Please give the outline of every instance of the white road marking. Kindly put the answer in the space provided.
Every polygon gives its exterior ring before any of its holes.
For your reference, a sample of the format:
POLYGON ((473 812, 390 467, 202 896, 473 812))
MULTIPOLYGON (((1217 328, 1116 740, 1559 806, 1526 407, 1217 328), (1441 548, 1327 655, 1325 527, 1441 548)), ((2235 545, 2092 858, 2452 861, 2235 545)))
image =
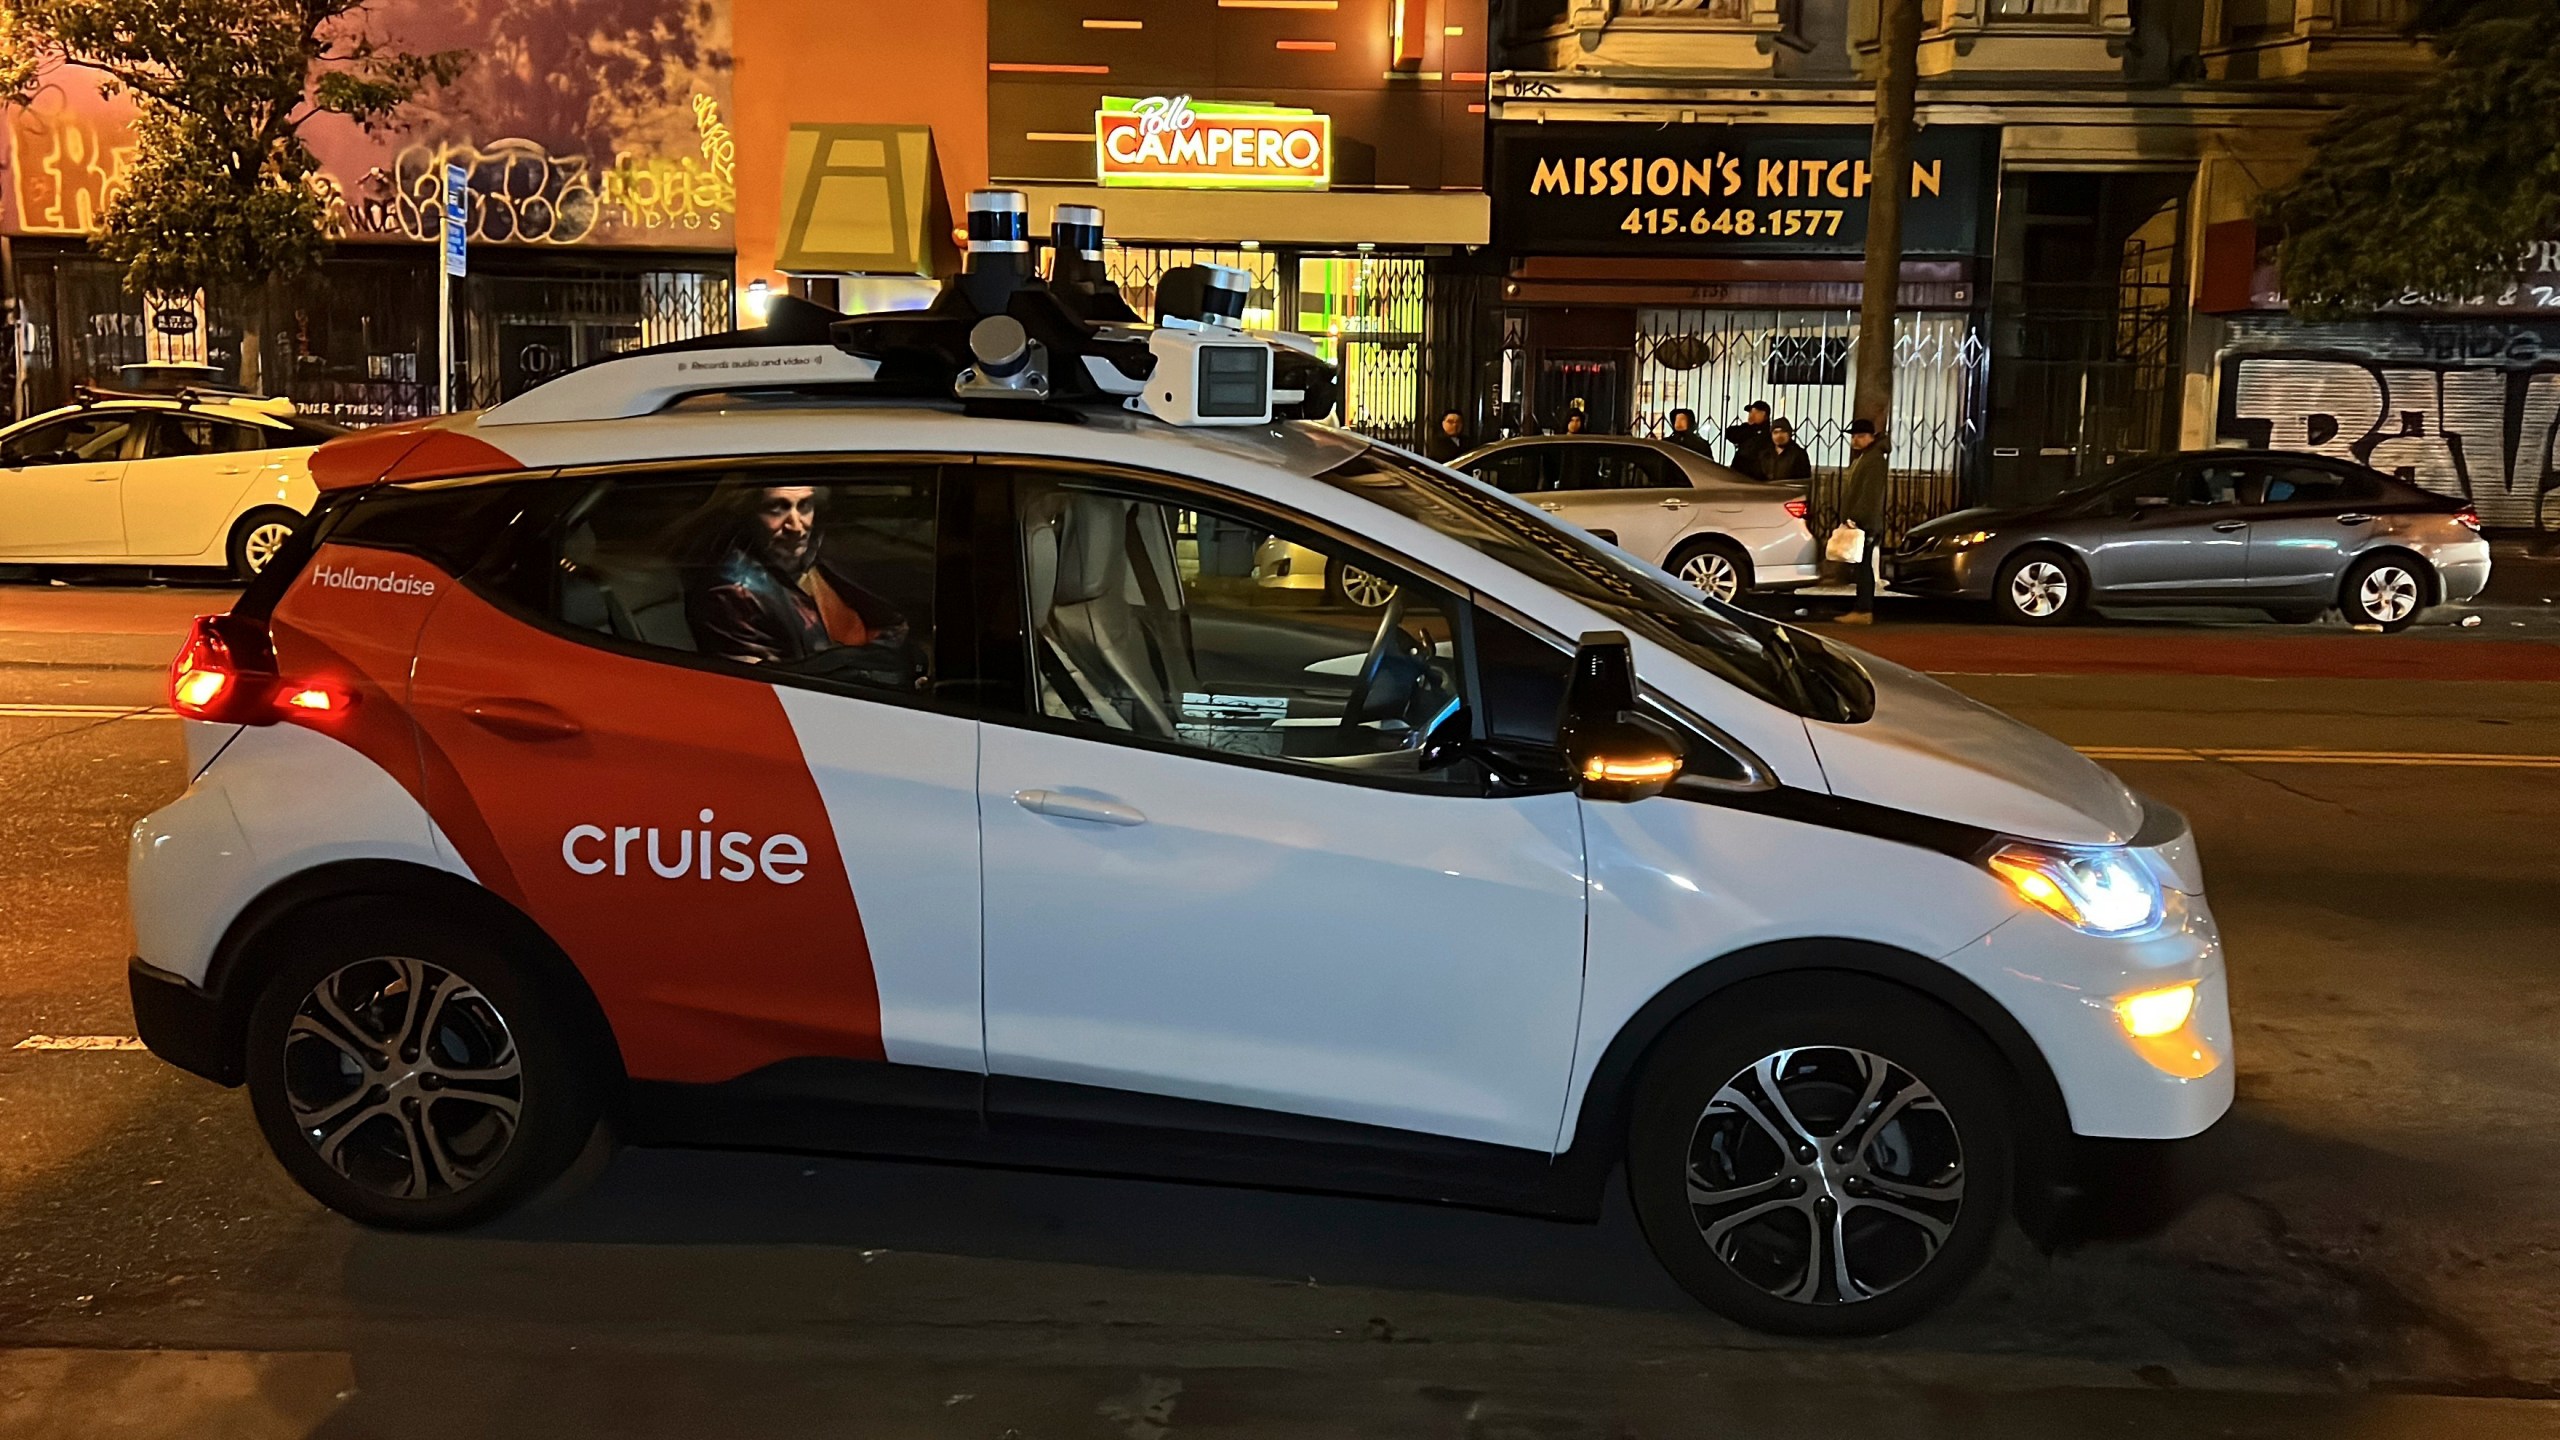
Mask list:
POLYGON ((177 718, 174 711, 164 706, 136 706, 26 703, 0 703, 0 719, 148 720, 165 720, 177 718))
POLYGON ((2216 762, 2242 764, 2292 764, 2464 768, 2560 769, 2560 755, 2436 752, 2400 752, 2294 749, 2133 746, 2082 746, 2080 752, 2095 760, 2126 762, 2216 762))
POLYGON ((141 1051, 148 1048, 137 1037, 108 1035, 83 1035, 61 1036, 37 1034, 29 1036, 16 1044, 12 1049, 32 1051, 141 1051))

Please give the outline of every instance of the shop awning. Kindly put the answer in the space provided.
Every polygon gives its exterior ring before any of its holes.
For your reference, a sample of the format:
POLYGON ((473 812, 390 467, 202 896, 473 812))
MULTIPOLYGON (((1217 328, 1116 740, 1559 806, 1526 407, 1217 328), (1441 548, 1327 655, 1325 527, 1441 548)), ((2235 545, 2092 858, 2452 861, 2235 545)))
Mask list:
POLYGON ((1053 206, 1063 203, 1101 207, 1109 236, 1119 241, 1229 244, 1249 240, 1266 245, 1351 246, 1366 242, 1381 246, 1479 246, 1489 242, 1491 214, 1489 196, 1480 191, 1310 191, 1188 190, 1059 185, 1025 185, 1034 229, 1044 229, 1053 206))
POLYGON ((790 128, 786 144, 777 268, 794 273, 901 273, 930 275, 934 269, 934 234, 942 193, 935 172, 930 127, 905 125, 805 124, 790 128))

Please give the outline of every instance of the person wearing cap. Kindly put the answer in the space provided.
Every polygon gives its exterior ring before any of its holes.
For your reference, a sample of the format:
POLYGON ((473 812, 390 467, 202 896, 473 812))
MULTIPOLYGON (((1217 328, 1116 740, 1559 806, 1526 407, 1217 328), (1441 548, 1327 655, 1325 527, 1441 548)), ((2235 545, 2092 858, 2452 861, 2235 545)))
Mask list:
POLYGON ((1845 624, 1873 624, 1879 549, 1884 533, 1888 474, 1882 434, 1872 421, 1861 418, 1850 423, 1849 438, 1853 457, 1842 486, 1842 517, 1865 533, 1863 557, 1852 566, 1856 597, 1850 612, 1841 618, 1845 624))
POLYGON ((1723 434, 1733 449, 1732 467, 1746 474, 1755 474, 1758 453, 1768 447, 1771 430, 1771 407, 1765 400, 1754 400, 1746 409, 1744 421, 1728 426, 1723 434))
POLYGON ((1452 463, 1469 448, 1464 437, 1464 422, 1461 413, 1453 409, 1444 412, 1432 433, 1426 440, 1425 453, 1427 458, 1442 464, 1452 463))
POLYGON ((1771 422, 1769 446, 1760 453, 1758 465, 1751 473, 1764 482, 1779 483, 1811 480, 1812 470, 1809 454, 1795 441, 1791 422, 1783 417, 1771 422))

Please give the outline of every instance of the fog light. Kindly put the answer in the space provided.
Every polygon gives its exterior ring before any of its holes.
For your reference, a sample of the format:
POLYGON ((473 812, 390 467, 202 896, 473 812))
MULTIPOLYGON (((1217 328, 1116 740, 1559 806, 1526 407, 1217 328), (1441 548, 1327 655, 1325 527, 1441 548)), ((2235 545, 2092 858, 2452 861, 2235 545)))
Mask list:
POLYGON ((2114 1006, 2120 1023, 2129 1035, 2138 1038, 2151 1038, 2170 1034, 2185 1025, 2196 1007, 2196 982, 2185 983, 2137 993, 2119 999, 2114 1006))

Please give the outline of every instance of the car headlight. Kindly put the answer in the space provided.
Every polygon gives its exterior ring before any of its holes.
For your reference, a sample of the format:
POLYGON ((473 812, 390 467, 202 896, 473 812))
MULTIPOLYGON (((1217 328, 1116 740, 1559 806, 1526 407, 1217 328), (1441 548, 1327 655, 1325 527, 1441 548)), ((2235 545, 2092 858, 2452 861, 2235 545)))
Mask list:
POLYGON ((2086 933, 2105 936, 2125 935, 2151 926, 2161 915, 2162 897, 2156 880, 2130 852, 2120 849, 2065 850, 2010 843, 1989 856, 1985 864, 2023 900, 2086 933))
POLYGON ((1949 549, 1957 549, 1969 548, 1986 542, 1993 537, 1994 532, 1987 530, 1976 530, 1952 536, 1945 541, 1949 549))

